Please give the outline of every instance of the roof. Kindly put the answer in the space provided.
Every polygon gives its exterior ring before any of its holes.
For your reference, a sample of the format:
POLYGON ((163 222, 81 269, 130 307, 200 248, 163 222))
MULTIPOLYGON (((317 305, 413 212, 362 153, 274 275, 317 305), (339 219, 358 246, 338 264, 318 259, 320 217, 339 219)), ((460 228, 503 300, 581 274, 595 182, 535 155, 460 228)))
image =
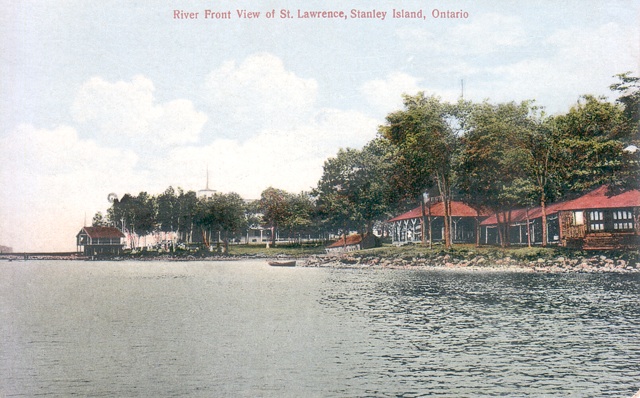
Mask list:
MULTIPOLYGON (((478 211, 475 209, 459 201, 450 201, 451 207, 450 215, 454 217, 474 217, 478 216, 478 211)), ((420 218, 422 217, 422 210, 421 206, 419 206, 407 212, 393 218, 388 221, 389 222, 399 221, 407 219, 420 218)), ((425 214, 433 216, 444 216, 444 202, 438 202, 425 207, 425 214)), ((483 215, 482 211, 479 215, 483 215)))
MULTIPOLYGON (((530 208, 528 210, 528 215, 526 208, 515 209, 511 211, 511 223, 524 222, 527 220, 527 214, 530 221, 531 220, 542 217, 542 209, 539 205, 538 207, 530 208)), ((560 210, 564 202, 557 203, 546 205, 546 214, 547 216, 555 214, 560 210)), ((487 218, 480 223, 480 225, 492 225, 497 224, 497 219, 496 214, 493 214, 487 218)))
POLYGON ((83 227, 81 231, 77 234, 80 235, 84 231, 89 237, 93 239, 102 238, 124 238, 125 236, 117 227, 111 227, 97 226, 95 227, 83 227))
MULTIPOLYGON (((640 207, 640 190, 632 190, 621 193, 617 195, 607 196, 607 186, 602 186, 590 192, 575 199, 551 204, 546 207, 546 215, 552 215, 560 211, 619 208, 640 207)), ((511 211, 511 222, 513 223, 526 221, 527 217, 526 209, 516 209, 511 211)), ((532 220, 542 216, 542 211, 541 207, 530 208, 528 213, 529 219, 532 220)), ((494 214, 481 222, 481 225, 492 225, 497 224, 496 215, 494 214)))
MULTIPOLYGON (((362 239, 361 235, 357 234, 355 234, 347 236, 346 241, 346 246, 353 245, 355 245, 361 243, 362 239)), ((341 247, 345 245, 344 238, 345 237, 341 237, 339 240, 328 246, 326 248, 341 247)))
POLYGON ((640 190, 631 190, 615 195, 608 195, 608 187, 604 185, 584 195, 572 200, 564 202, 559 210, 579 210, 596 209, 615 208, 636 207, 640 207, 640 190))

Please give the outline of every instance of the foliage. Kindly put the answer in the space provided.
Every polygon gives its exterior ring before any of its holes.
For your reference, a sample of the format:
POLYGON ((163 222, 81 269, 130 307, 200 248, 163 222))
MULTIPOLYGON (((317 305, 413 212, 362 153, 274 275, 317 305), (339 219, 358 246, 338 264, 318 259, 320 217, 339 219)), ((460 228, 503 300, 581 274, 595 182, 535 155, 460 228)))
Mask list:
POLYGON ((636 142, 640 141, 640 77, 632 76, 630 71, 614 76, 621 80, 620 81, 611 85, 610 89, 621 94, 616 101, 623 106, 623 113, 629 124, 630 135, 632 140, 636 142))
POLYGON ((615 186, 624 184, 621 172, 624 168, 625 162, 623 150, 632 133, 629 129, 629 124, 624 115, 622 107, 608 102, 602 97, 585 96, 565 114, 557 116, 554 121, 558 131, 558 160, 565 166, 560 170, 559 179, 563 193, 568 195, 579 194, 587 190, 603 184, 610 184, 615 186))
POLYGON ((353 229, 363 232, 371 232, 374 222, 388 216, 392 194, 388 182, 393 174, 393 153, 394 149, 387 140, 379 138, 371 141, 362 150, 350 149, 340 149, 336 156, 325 161, 322 176, 314 193, 317 198, 318 210, 327 226, 341 230, 344 235, 353 229))
POLYGON ((275 244, 276 238, 276 232, 280 229, 290 233, 294 230, 302 230, 311 226, 312 219, 314 208, 311 198, 307 193, 302 192, 298 195, 290 193, 284 190, 270 187, 263 191, 257 205, 257 209, 262 215, 263 224, 271 229, 271 234, 272 244, 275 244))
POLYGON ((92 220, 92 226, 96 227, 97 226, 105 226, 107 225, 107 221, 104 217, 102 213, 103 212, 97 211, 92 220))
MULTIPOLYGON (((508 225, 510 221, 510 211, 515 208, 530 204, 536 192, 538 180, 528 178, 538 173, 537 140, 544 137, 538 127, 535 113, 536 109, 527 101, 520 103, 514 102, 494 105, 486 102, 475 106, 468 121, 470 130, 463 139, 464 145, 459 166, 459 189, 466 194, 467 200, 478 206, 482 205, 496 214, 498 218, 500 238, 504 245, 508 245, 508 225)), ((542 144, 540 150, 544 154, 546 144, 542 144)))
POLYGON ((394 180, 394 186, 401 192, 401 196, 422 199, 422 193, 435 183, 445 208, 445 245, 450 247, 450 223, 448 211, 450 204, 452 188, 455 183, 455 168, 460 142, 460 133, 465 130, 468 103, 461 101, 454 105, 443 102, 436 96, 427 97, 421 92, 414 96, 404 95, 404 109, 390 114, 386 117, 387 124, 380 127, 379 132, 398 148, 397 167, 398 174, 394 180))

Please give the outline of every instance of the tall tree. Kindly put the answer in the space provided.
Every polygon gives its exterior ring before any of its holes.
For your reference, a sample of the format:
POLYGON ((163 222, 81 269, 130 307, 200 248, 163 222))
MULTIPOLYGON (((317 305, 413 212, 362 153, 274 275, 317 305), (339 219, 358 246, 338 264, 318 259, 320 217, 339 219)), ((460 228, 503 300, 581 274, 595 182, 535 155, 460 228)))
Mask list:
POLYGON ((526 197, 531 194, 532 185, 527 179, 527 173, 523 166, 526 162, 529 154, 526 147, 522 145, 525 137, 530 136, 535 127, 531 119, 531 107, 529 102, 500 104, 496 105, 485 102, 475 106, 469 120, 469 131, 464 138, 464 148, 459 166, 459 187, 469 198, 491 210, 496 214, 500 239, 503 246, 509 246, 509 227, 512 209, 526 203, 526 197))
POLYGON ((92 220, 92 226, 106 226, 107 224, 107 222, 104 217, 102 213, 103 212, 97 211, 99 212, 96 212, 92 220))
POLYGON ((263 216, 263 221, 268 225, 271 230, 271 244, 275 246, 276 240, 276 235, 278 228, 286 223, 290 215, 289 198, 291 194, 281 189, 269 187, 261 193, 261 197, 259 200, 259 206, 263 216))
POLYGON ((465 128, 465 108, 467 103, 461 101, 457 104, 444 103, 436 96, 426 97, 421 91, 416 96, 404 96, 404 109, 390 114, 386 118, 386 125, 380 127, 380 133, 398 148, 397 162, 402 174, 396 181, 401 183, 401 189, 405 197, 417 198, 422 202, 422 194, 434 182, 436 186, 444 205, 444 225, 445 245, 448 249, 451 245, 450 218, 450 208, 452 189, 455 182, 454 166, 459 148, 460 134, 465 128))
POLYGON ((156 198, 157 210, 157 217, 158 229, 162 232, 175 232, 178 227, 178 198, 173 187, 170 186, 161 194, 156 198))
POLYGON ((619 79, 619 82, 615 83, 610 86, 610 89, 620 94, 616 101, 623 106, 625 116, 629 123, 630 136, 631 140, 637 143, 640 139, 640 77, 633 76, 630 71, 614 76, 619 79))
POLYGON ((176 231, 180 239, 189 243, 192 243, 194 226, 197 210, 198 201, 196 192, 190 191, 185 192, 179 187, 177 197, 177 210, 176 208, 177 215, 176 219, 177 223, 176 231))
POLYGON ((583 97, 566 114, 557 116, 555 120, 559 135, 558 150, 559 161, 565 166, 560 172, 562 191, 569 195, 578 194, 594 187, 604 184, 618 185, 619 172, 623 163, 623 154, 624 143, 629 139, 630 131, 621 106, 606 101, 604 97, 588 96, 583 97))
POLYGON ((342 230, 345 236, 350 229, 355 229, 361 232, 372 232, 374 222, 386 216, 389 210, 391 191, 388 183, 393 173, 394 149, 386 139, 379 138, 369 142, 362 150, 350 149, 340 149, 336 156, 325 161, 323 169, 323 174, 314 192, 317 199, 317 205, 327 224, 342 230))

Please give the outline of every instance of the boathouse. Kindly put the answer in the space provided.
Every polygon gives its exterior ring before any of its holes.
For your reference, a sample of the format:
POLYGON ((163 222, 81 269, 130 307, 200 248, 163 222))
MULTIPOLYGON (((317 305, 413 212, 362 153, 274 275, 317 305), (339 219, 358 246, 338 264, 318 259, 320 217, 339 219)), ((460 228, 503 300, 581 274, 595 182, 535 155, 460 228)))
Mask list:
POLYGON ((85 256, 108 256, 119 255, 123 252, 125 235, 117 228, 113 227, 97 226, 93 227, 83 227, 76 236, 78 252, 82 252, 85 256))
MULTIPOLYGON (((453 243, 475 243, 479 222, 486 217, 474 208, 459 201, 451 201, 449 214, 451 218, 451 239, 453 243)), ((423 207, 419 206, 407 212, 393 218, 388 221, 391 225, 392 244, 399 245, 420 242, 422 241, 422 233, 423 207)), ((431 237, 432 242, 440 242, 444 240, 444 203, 440 201, 430 202, 424 206, 424 211, 426 242, 431 237)))

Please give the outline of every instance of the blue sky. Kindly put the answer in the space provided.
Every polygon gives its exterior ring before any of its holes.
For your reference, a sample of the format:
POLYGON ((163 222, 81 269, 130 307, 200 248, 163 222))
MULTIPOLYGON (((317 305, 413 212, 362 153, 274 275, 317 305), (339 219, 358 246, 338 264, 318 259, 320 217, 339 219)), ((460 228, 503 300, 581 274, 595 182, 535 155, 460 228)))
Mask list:
POLYGON ((192 191, 204 188, 207 165, 211 172, 210 187, 223 192, 237 192, 247 198, 255 198, 270 185, 296 192, 312 188, 321 175, 323 161, 342 147, 360 147, 374 136, 385 115, 401 107, 401 94, 422 91, 453 101, 459 97, 463 79, 465 99, 500 101, 534 99, 550 113, 566 112, 583 94, 612 96, 608 89, 614 74, 640 70, 640 4, 636 1, 336 1, 116 1, 94 2, 63 0, 53 2, 0 0, 3 11, 0 20, 0 243, 18 250, 75 250, 74 235, 88 218, 108 207, 107 195, 146 192, 157 195, 170 185, 192 191), (387 11, 386 19, 315 20, 266 18, 267 11, 302 10, 387 11), (391 19, 392 9, 423 10, 426 20, 391 19), (469 12, 466 19, 431 19, 432 9, 469 12), (231 20, 204 20, 204 10, 231 11, 231 20), (262 12, 257 20, 236 19, 237 8, 262 12), (200 13, 198 20, 173 19, 174 9, 200 13))

